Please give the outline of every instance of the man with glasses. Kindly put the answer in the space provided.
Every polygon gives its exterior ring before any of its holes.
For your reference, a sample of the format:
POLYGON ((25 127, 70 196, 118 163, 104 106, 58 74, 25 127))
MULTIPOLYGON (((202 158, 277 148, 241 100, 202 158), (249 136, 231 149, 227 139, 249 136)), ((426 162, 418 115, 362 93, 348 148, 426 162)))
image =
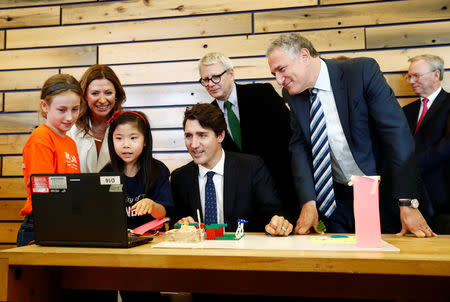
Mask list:
POLYGON ((403 109, 415 140, 416 145, 415 152, 419 170, 432 203, 435 214, 432 223, 432 227, 437 233, 450 234, 450 94, 441 88, 444 72, 444 61, 440 57, 432 55, 420 55, 409 59, 410 65, 406 79, 420 98, 404 107, 403 109))
POLYGON ((426 204, 420 193, 420 187, 417 180, 418 174, 414 159, 414 143, 405 118, 392 90, 388 85, 376 61, 370 58, 360 58, 337 60, 323 60, 310 41, 296 33, 281 35, 270 44, 267 51, 268 64, 278 83, 283 86, 283 97, 290 106, 293 134, 290 146, 292 154, 292 166, 294 181, 302 208, 295 229, 295 234, 308 234, 313 228, 316 232, 319 217, 324 220, 328 231, 339 233, 351 233, 355 231, 353 207, 353 189, 348 185, 352 175, 381 175, 380 193, 381 232, 390 233, 399 232, 402 236, 409 230, 419 237, 435 235, 429 227, 421 212, 426 204), (417 198, 422 202, 419 211, 417 198))
POLYGON ((218 107, 224 114, 227 126, 226 134, 222 145, 224 150, 252 154, 262 157, 274 181, 285 211, 290 214, 297 213, 300 209, 295 203, 296 198, 292 180, 292 176, 290 168, 290 158, 288 147, 291 134, 289 123, 289 111, 283 100, 274 89, 272 85, 267 83, 260 83, 241 85, 234 82, 235 78, 233 66, 230 59, 221 53, 207 53, 200 59, 199 64, 200 82, 214 99, 212 104, 218 107))

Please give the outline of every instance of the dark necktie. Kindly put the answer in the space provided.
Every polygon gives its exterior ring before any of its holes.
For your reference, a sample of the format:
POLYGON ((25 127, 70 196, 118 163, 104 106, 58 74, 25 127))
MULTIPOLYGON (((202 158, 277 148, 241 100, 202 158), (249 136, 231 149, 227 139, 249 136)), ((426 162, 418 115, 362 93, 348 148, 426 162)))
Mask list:
POLYGON ((421 123, 423 120, 428 110, 427 105, 428 100, 429 99, 425 98, 421 101, 423 102, 423 107, 421 115, 419 119, 415 130, 414 134, 415 136, 417 132, 421 123))
POLYGON ((214 184, 213 179, 215 172, 211 171, 210 171, 206 173, 207 175, 207 181, 205 187, 205 224, 209 225, 210 224, 216 224, 217 222, 217 212, 216 193, 214 184))
POLYGON ((332 214, 336 207, 336 202, 334 196, 330 156, 330 150, 327 133, 325 118, 318 95, 317 94, 319 89, 313 88, 311 92, 310 105, 310 127, 313 163, 314 179, 315 189, 317 197, 317 205, 321 213, 328 217, 332 214))
POLYGON ((225 101, 224 105, 227 110, 227 116, 229 125, 233 139, 233 140, 236 144, 238 146, 239 150, 242 150, 242 145, 241 132, 239 120, 232 109, 232 105, 229 101, 225 101))

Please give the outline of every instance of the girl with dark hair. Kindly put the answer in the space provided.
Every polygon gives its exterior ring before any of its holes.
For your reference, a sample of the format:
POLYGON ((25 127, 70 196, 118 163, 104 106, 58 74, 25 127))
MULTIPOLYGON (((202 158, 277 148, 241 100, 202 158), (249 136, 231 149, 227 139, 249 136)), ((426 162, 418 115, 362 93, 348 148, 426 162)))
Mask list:
POLYGON ((133 229, 154 219, 160 219, 166 216, 166 207, 173 207, 173 202, 169 179, 170 174, 168 168, 161 162, 153 158, 152 153, 152 138, 150 125, 144 113, 136 111, 116 111, 108 121, 110 129, 108 136, 108 140, 111 163, 105 167, 102 171, 112 171, 125 173, 126 179, 127 193, 126 208, 128 219, 128 228, 133 229))

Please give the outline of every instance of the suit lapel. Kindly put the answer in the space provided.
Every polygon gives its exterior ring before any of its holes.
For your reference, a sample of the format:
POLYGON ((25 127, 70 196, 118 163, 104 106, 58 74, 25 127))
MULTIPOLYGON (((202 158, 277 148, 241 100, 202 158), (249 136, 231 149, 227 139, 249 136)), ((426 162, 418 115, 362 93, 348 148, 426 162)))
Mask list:
POLYGON ((436 98, 433 103, 429 110, 427 112, 419 128, 423 128, 432 118, 435 115, 440 111, 440 107, 445 103, 446 99, 446 94, 447 94, 442 88, 441 91, 436 98))
POLYGON ((291 109, 293 114, 296 116, 296 120, 300 126, 308 143, 311 143, 310 126, 310 106, 309 101, 310 95, 308 91, 305 91, 297 95, 290 96, 288 92, 283 87, 283 97, 288 100, 288 103, 291 109))
POLYGON ((225 153, 224 173, 223 196, 224 218, 227 222, 227 218, 232 216, 233 211, 236 198, 235 199, 238 176, 239 167, 237 167, 234 157, 228 152, 225 153))
POLYGON ((350 135, 350 130, 348 112, 348 99, 346 83, 344 79, 344 75, 342 71, 337 64, 332 61, 328 60, 324 60, 326 64, 328 69, 331 86, 332 88, 336 106, 341 124, 348 143, 351 144, 350 135))
MULTIPOLYGON (((223 148, 227 150, 239 152, 239 149, 236 144, 233 140, 231 135, 228 131, 228 128, 226 131, 226 134, 223 142, 222 143, 223 148)), ((217 100, 215 100, 210 104, 212 104, 218 108, 220 109, 219 104, 218 106, 217 100)))
POLYGON ((408 124, 411 130, 411 133, 414 134, 415 129, 417 125, 418 118, 418 114, 420 109, 420 100, 416 100, 408 106, 407 112, 406 116, 408 124))
MULTIPOLYGON (((192 179, 191 185, 189 189, 189 199, 194 213, 195 211, 196 213, 196 208, 200 210, 201 217, 203 217, 203 213, 201 204, 200 199, 199 184, 198 180, 199 172, 198 167, 196 164, 192 163, 192 167, 190 171, 190 175, 188 175, 188 179, 192 179)), ((192 218, 196 219, 196 216, 192 218)))

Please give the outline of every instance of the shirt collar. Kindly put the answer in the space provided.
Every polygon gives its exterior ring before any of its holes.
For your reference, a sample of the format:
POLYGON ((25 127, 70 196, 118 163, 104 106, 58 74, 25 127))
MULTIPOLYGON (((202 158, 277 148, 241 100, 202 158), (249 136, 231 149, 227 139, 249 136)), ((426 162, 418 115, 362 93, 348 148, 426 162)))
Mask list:
POLYGON ((214 174, 224 175, 224 167, 225 153, 222 147, 221 152, 222 150, 222 155, 220 159, 216 165, 210 170, 201 165, 198 165, 199 169, 199 174, 201 177, 205 177, 206 173, 210 171, 212 171, 216 173, 214 174))
POLYGON ((319 75, 315 84, 314 88, 316 88, 320 90, 323 90, 332 92, 332 89, 329 74, 328 69, 325 62, 321 59, 320 60, 321 65, 319 75))
MULTIPOLYGON (((236 84, 233 84, 231 93, 230 94, 228 101, 232 104, 232 107, 235 106, 237 107, 238 105, 237 92, 236 88, 236 84)), ((217 100, 216 100, 221 110, 224 112, 224 105, 225 101, 217 100)))
MULTIPOLYGON (((431 104, 433 102, 440 92, 442 88, 441 86, 429 96, 427 97, 428 99, 428 103, 431 104)), ((421 101, 425 98, 421 97, 420 98, 421 101)))

